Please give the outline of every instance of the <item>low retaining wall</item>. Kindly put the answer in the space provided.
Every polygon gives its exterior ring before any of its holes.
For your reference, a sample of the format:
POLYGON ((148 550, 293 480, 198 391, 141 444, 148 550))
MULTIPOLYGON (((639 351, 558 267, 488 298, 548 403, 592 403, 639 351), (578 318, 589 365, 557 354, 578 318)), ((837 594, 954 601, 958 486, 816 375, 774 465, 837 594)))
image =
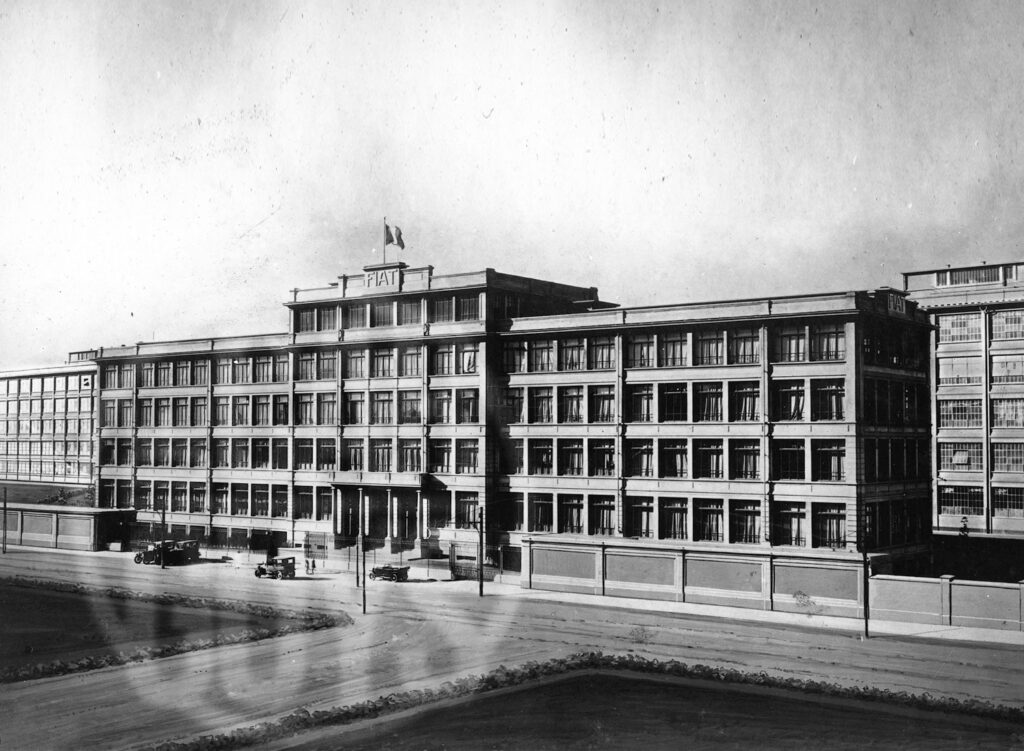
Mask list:
POLYGON ((920 578, 889 576, 873 576, 870 582, 869 616, 883 620, 1020 631, 1024 629, 1024 582, 1014 584, 963 580, 956 580, 952 575, 935 578, 920 578))
POLYGON ((134 517, 135 511, 32 504, 8 504, 6 514, 6 544, 93 551, 105 549, 108 544, 126 539, 127 526, 134 517))

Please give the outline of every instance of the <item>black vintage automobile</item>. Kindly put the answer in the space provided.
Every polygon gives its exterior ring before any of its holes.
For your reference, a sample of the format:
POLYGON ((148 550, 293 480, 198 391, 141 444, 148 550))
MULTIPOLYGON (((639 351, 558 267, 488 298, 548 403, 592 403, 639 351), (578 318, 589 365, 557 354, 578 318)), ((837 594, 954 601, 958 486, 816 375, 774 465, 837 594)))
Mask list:
POLYGON ((148 543, 145 550, 137 552, 134 558, 135 563, 142 564, 182 565, 198 561, 200 557, 199 542, 195 540, 165 540, 148 543))
POLYGON ((372 568, 370 575, 370 580, 379 579, 389 580, 393 582, 400 582, 408 580, 408 576, 409 566, 396 567, 389 564, 382 566, 372 568))
POLYGON ((254 574, 258 578, 265 576, 274 579, 290 578, 295 579, 295 557, 274 557, 264 563, 261 563, 256 566, 254 574))

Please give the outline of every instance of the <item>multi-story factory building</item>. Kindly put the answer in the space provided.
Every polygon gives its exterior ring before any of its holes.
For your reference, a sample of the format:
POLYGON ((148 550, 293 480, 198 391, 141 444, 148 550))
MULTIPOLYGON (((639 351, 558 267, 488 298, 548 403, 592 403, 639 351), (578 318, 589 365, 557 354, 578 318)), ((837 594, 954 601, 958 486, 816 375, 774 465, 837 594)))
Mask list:
POLYGON ((361 533, 389 550, 447 551, 453 543, 475 541, 481 513, 485 513, 488 543, 504 546, 507 566, 526 550, 532 586, 575 587, 573 554, 610 546, 653 551, 674 561, 689 555, 687 589, 699 593, 702 567, 715 580, 714 565, 790 560, 821 568, 859 564, 868 552, 884 560, 919 554, 929 529, 928 320, 900 290, 856 292, 624 309, 599 301, 596 290, 484 271, 446 276, 398 263, 370 266, 325 288, 292 291, 288 333, 142 344, 100 350, 98 474, 99 505, 137 509, 140 522, 166 521, 171 533, 242 546, 255 535, 268 535, 277 545, 302 543, 310 532, 349 545, 361 533))
POLYGON ((933 358, 934 498, 932 525, 937 533, 999 540, 1024 540, 1024 278, 1024 264, 1013 263, 917 271, 903 274, 905 290, 930 314, 934 327, 932 347, 933 358))

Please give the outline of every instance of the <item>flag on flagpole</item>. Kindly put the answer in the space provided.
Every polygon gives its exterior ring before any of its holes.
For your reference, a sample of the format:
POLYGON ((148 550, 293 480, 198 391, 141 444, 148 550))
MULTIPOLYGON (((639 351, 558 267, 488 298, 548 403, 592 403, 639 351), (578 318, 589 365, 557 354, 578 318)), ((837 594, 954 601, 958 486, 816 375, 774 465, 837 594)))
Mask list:
POLYGON ((405 247, 401 229, 396 224, 393 234, 390 225, 385 224, 386 240, 386 245, 394 244, 404 250, 405 247))

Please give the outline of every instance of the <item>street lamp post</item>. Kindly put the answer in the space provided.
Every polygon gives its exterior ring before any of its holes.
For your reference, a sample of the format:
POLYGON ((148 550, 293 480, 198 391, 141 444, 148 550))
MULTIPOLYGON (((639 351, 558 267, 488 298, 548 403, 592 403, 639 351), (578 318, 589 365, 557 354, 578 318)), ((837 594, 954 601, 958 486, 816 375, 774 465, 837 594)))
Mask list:
POLYGON ((165 516, 166 512, 165 505, 161 505, 161 539, 159 542, 159 552, 161 563, 161 568, 166 569, 165 558, 165 553, 164 538, 165 540, 167 535, 166 526, 166 518, 165 516))
POLYGON ((484 509, 482 505, 477 506, 478 511, 476 523, 479 535, 478 540, 478 576, 479 596, 484 597, 483 585, 484 581, 484 555, 485 551, 484 538, 485 521, 484 516, 484 509))

